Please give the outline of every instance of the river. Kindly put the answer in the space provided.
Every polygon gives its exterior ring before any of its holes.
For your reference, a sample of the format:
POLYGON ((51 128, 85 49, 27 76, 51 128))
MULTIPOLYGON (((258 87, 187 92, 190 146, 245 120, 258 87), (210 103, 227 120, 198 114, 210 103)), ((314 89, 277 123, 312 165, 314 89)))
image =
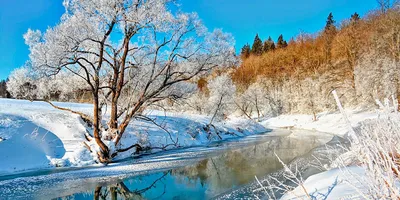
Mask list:
MULTIPOLYGON (((311 163, 316 154, 325 156, 333 152, 325 147, 329 141, 337 143, 337 139, 333 141, 334 136, 324 133, 298 130, 294 131, 286 130, 275 130, 268 133, 237 138, 213 143, 207 146, 199 146, 166 151, 139 157, 100 167, 73 168, 37 171, 8 176, 0 177, 0 193, 1 199, 147 199, 235 199, 239 198, 246 199, 254 199, 255 195, 265 197, 262 191, 257 190, 258 185, 255 181, 255 176, 264 179, 272 174, 279 174, 283 166, 279 161, 278 157, 285 163, 295 163, 300 165, 304 178, 324 170, 311 163)), ((320 158, 317 164, 324 165, 332 159, 320 158)))

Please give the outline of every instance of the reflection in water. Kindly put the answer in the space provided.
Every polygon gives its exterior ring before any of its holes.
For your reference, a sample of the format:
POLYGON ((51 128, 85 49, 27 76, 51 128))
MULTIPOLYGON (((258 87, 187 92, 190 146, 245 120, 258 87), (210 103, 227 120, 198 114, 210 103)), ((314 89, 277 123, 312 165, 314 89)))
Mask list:
POLYGON ((298 156, 304 155, 314 148, 328 142, 330 137, 315 135, 302 137, 272 137, 267 141, 239 149, 234 149, 226 151, 217 156, 205 159, 198 162, 194 165, 168 170, 162 172, 132 177, 118 183, 112 183, 94 188, 92 192, 76 194, 63 198, 84 199, 177 199, 209 199, 232 190, 253 182, 255 176, 264 176, 277 171, 282 168, 282 166, 276 156, 277 155, 283 162, 288 163, 298 156))
POLYGON ((196 165, 173 170, 172 174, 178 177, 186 177, 191 180, 199 179, 202 184, 207 186, 206 197, 210 198, 234 188, 248 183, 254 181, 254 176, 263 176, 279 170, 283 167, 276 156, 277 155, 283 162, 287 163, 297 157, 305 154, 314 148, 322 144, 316 137, 302 138, 296 138, 286 137, 284 138, 278 137, 267 142, 246 148, 229 151, 219 156, 201 161, 196 165))
POLYGON ((171 172, 170 170, 165 172, 164 171, 163 175, 158 178, 152 183, 148 186, 144 188, 140 189, 131 190, 126 186, 124 182, 118 182, 120 183, 110 185, 105 187, 99 186, 96 187, 93 194, 95 200, 102 200, 109 199, 113 200, 122 199, 134 199, 139 200, 143 199, 142 194, 151 189, 155 187, 160 182, 164 184, 163 192, 160 194, 160 198, 166 191, 166 185, 161 180, 171 172))

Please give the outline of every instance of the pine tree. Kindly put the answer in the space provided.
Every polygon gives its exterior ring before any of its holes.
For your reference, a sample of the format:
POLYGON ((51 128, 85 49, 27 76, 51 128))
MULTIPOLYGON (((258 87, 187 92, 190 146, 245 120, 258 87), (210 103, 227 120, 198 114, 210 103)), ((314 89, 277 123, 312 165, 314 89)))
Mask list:
POLYGON ((267 41, 266 39, 265 43, 264 41, 264 46, 263 48, 264 52, 267 52, 275 49, 275 45, 274 42, 270 36, 267 41))
POLYGON ((332 42, 336 34, 336 31, 335 22, 333 18, 333 14, 331 12, 327 18, 326 25, 324 31, 323 37, 325 42, 324 47, 325 60, 326 60, 329 64, 331 60, 331 56, 332 42))
POLYGON ((328 16, 326 23, 325 30, 325 32, 336 32, 335 22, 333 18, 333 14, 331 12, 328 16))
POLYGON ((360 17, 358 13, 356 11, 355 13, 351 15, 351 19, 350 20, 352 24, 354 24, 360 20, 360 17))
POLYGON ((251 49, 251 53, 255 55, 261 55, 263 52, 263 45, 262 41, 259 37, 257 33, 256 35, 251 49))
POLYGON ((245 58, 249 57, 251 52, 250 46, 251 45, 247 44, 243 46, 241 50, 241 55, 244 59, 245 58))
POLYGON ((278 37, 277 46, 278 50, 279 48, 283 48, 287 47, 287 42, 283 39, 283 35, 282 34, 278 37))
POLYGON ((275 44, 271 37, 270 38, 269 36, 268 41, 270 41, 271 45, 271 49, 270 47, 271 50, 275 50, 276 48, 275 44))
POLYGON ((283 43, 282 47, 284 48, 288 46, 288 42, 287 44, 286 40, 284 40, 283 43))

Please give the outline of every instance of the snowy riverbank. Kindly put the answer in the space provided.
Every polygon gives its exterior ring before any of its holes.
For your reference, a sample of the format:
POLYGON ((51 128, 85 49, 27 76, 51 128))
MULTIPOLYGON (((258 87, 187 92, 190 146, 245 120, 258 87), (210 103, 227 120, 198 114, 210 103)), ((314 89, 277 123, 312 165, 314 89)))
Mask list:
MULTIPOLYGON (((0 174, 5 174, 37 169, 50 168, 57 166, 84 166, 96 164, 95 157, 82 145, 85 140, 84 135, 86 130, 84 124, 77 115, 55 109, 45 102, 33 102, 22 100, 0 99, 0 136, 2 140, 0 144, 0 174)), ((144 146, 173 148, 207 144, 213 141, 235 137, 261 133, 268 130, 262 126, 249 120, 234 118, 218 123, 213 123, 220 136, 216 135, 215 131, 211 133, 203 128, 209 123, 209 116, 169 113, 157 111, 148 111, 147 116, 154 120, 168 132, 151 122, 147 121, 133 121, 121 142, 122 147, 126 147, 138 142, 144 146)), ((56 103, 57 105, 81 111, 90 114, 93 107, 89 104, 65 103, 56 103)), ((119 155, 117 159, 122 159, 131 156, 135 149, 119 155)))
MULTIPOLYGON (((65 167, 76 167, 96 165, 96 155, 91 155, 84 145, 86 128, 80 118, 76 115, 55 109, 44 102, 33 102, 21 100, 0 99, 0 152, 0 159, 5 162, 0 162, 0 175, 9 174, 60 166, 65 167)), ((230 118, 224 122, 214 123, 216 129, 219 135, 204 129, 210 120, 209 116, 155 111, 147 111, 147 116, 155 120, 160 127, 149 121, 136 121, 131 124, 121 143, 124 148, 138 142, 144 146, 172 148, 205 145, 218 140, 250 135, 264 132, 270 129, 285 128, 296 130, 301 129, 329 133, 333 135, 345 136, 349 129, 341 113, 320 113, 316 122, 311 115, 283 115, 256 123, 250 120, 238 118, 230 118)), ((339 181, 335 187, 335 192, 341 192, 343 188, 347 188, 345 184, 356 180, 349 178, 335 168, 326 172, 312 176, 305 183, 308 192, 318 191, 324 192, 335 183, 337 176, 339 181), (325 184, 315 184, 315 179, 320 180, 325 184)), ((378 112, 372 111, 347 111, 347 115, 353 127, 357 127, 364 120, 378 118, 378 112)), ((91 104, 63 103, 55 104, 90 114, 92 110, 91 104)), ((288 193, 285 198, 293 198, 292 194, 298 198, 302 191, 298 188, 292 193, 288 193)), ((119 155, 116 159, 123 159, 131 156, 135 149, 119 155)), ((357 195, 356 189, 348 189, 346 194, 357 195)))
MULTIPOLYGON (((317 119, 315 122, 312 115, 299 114, 289 115, 281 115, 277 117, 267 119, 261 122, 260 123, 264 126, 271 129, 280 128, 300 129, 307 130, 314 130, 320 132, 324 132, 340 136, 345 136, 349 129, 348 125, 344 119, 342 114, 338 112, 332 113, 325 112, 317 114, 317 119)), ((378 117, 378 113, 375 111, 365 111, 347 110, 346 114, 353 128, 359 126, 360 122, 369 119, 374 119, 378 117)))
POLYGON ((330 166, 324 166, 328 170, 312 176, 308 178, 299 186, 285 194, 281 199, 367 199, 374 195, 384 195, 376 193, 387 186, 382 187, 381 182, 389 182, 388 189, 390 184, 394 184, 392 189, 400 186, 400 184, 394 179, 390 179, 393 175, 391 171, 383 168, 384 165, 375 164, 381 167, 369 168, 365 165, 386 161, 381 155, 388 155, 390 160, 390 153, 385 153, 379 154, 379 152, 386 152, 389 145, 396 145, 395 138, 398 138, 399 129, 397 125, 400 119, 398 114, 384 109, 373 111, 355 111, 347 110, 346 114, 351 126, 347 123, 342 114, 338 113, 319 113, 317 121, 313 121, 313 116, 309 115, 284 115, 266 120, 260 123, 269 128, 282 128, 297 129, 314 130, 344 137, 346 137, 352 127, 357 137, 364 142, 356 146, 363 149, 363 153, 368 155, 370 159, 379 159, 377 160, 365 160, 365 155, 358 157, 359 152, 353 150, 334 160, 334 164, 330 166), (377 143, 380 150, 375 150, 377 143), (366 138, 371 139, 366 142, 366 138), (374 179, 374 175, 379 174, 374 179), (370 147, 372 150, 365 149, 370 147), (382 140, 383 144, 378 141, 382 140), (382 148, 378 145, 385 146, 382 148))

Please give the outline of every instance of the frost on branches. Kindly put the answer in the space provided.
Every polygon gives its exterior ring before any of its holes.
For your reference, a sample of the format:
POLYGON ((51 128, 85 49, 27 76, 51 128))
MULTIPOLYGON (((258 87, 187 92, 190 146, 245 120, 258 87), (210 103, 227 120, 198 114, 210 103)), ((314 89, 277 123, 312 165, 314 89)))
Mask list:
POLYGON ((223 74, 223 75, 217 77, 210 81, 208 85, 208 89, 210 92, 210 96, 207 103, 208 113, 212 115, 212 117, 209 124, 211 124, 215 120, 219 120, 224 118, 224 114, 226 114, 229 109, 233 107, 232 105, 234 102, 234 96, 236 92, 236 87, 233 83, 231 79, 227 74, 223 74))
MULTIPOLYGON (((176 9, 170 9, 176 5, 167 0, 64 0, 66 12, 61 18, 61 23, 43 32, 28 30, 24 37, 30 50, 29 70, 32 70, 32 81, 51 80, 55 82, 54 86, 46 84, 53 88, 44 87, 28 88, 34 90, 41 90, 35 98, 47 100, 51 93, 58 89, 68 88, 72 78, 78 78, 83 84, 75 86, 90 92, 94 108, 91 116, 63 108, 55 107, 78 114, 94 128, 87 137, 88 142, 94 140, 99 148, 97 154, 100 161, 106 163, 111 161, 119 152, 127 150, 120 147, 119 142, 126 128, 132 119, 146 117, 141 114, 146 107, 167 99, 178 99, 184 95, 181 89, 194 77, 208 73, 212 69, 232 66, 237 62, 234 55, 233 40, 232 36, 217 29, 212 32, 208 32, 195 13, 183 13, 176 9), (108 119, 103 119, 106 108, 109 113, 108 119)), ((9 82, 15 89, 22 84, 17 81, 27 69, 17 69, 9 82)))

